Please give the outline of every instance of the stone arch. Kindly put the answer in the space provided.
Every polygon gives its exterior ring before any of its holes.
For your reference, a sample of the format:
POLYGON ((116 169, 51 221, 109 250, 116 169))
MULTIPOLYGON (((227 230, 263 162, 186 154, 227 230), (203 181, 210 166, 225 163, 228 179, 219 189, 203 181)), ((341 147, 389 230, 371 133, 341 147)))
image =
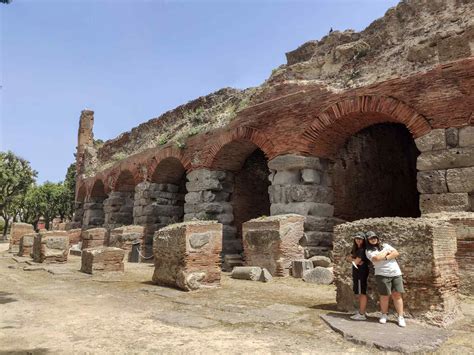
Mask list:
POLYGON ((238 127, 238 128, 220 135, 216 142, 209 147, 207 158, 205 159, 204 166, 214 170, 218 170, 239 171, 244 163, 246 157, 258 148, 264 153, 265 157, 269 160, 275 155, 273 143, 261 132, 254 128, 248 127, 238 127))
POLYGON ((90 199, 91 198, 96 197, 101 197, 105 199, 107 196, 107 194, 104 182, 103 183, 102 179, 98 178, 99 179, 96 179, 91 187, 89 194, 90 199))
POLYGON ((136 183, 135 180, 135 175, 129 170, 122 170, 118 175, 113 185, 113 191, 133 192, 135 188, 136 183))
POLYGON ((78 202, 84 202, 88 193, 86 184, 84 183, 80 183, 82 184, 78 184, 77 193, 76 191, 76 196, 75 200, 78 202))
POLYGON ((365 95, 348 98, 333 104, 320 113, 303 134, 304 139, 308 142, 308 152, 316 156, 329 158, 333 156, 349 137, 367 127, 380 123, 400 123, 407 127, 407 128, 415 139, 427 133, 431 130, 431 126, 425 118, 408 105, 392 97, 365 95))
POLYGON ((169 147, 161 150, 145 163, 148 167, 147 169, 146 180, 150 180, 158 178, 159 171, 157 169, 159 165, 166 171, 173 176, 180 173, 190 170, 191 166, 191 162, 188 158, 184 157, 182 150, 173 147, 169 147), (183 171, 180 170, 182 166, 183 171))

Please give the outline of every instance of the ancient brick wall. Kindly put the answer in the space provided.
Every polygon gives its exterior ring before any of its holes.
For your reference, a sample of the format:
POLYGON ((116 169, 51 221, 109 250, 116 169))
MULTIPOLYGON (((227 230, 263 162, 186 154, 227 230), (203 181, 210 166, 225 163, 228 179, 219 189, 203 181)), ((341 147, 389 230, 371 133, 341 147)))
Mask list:
POLYGON ((108 272, 124 272, 124 262, 123 262, 125 251, 119 248, 102 246, 99 247, 84 249, 81 256, 81 271, 85 273, 92 274, 108 272))
POLYGON ((258 266, 266 269, 274 276, 288 276, 292 261, 302 259, 304 256, 303 247, 299 244, 304 235, 304 216, 293 214, 284 214, 286 215, 256 218, 244 223, 242 227, 245 264, 248 266, 258 266))
POLYGON ((222 225, 214 221, 192 221, 171 225, 161 229, 155 233, 153 248, 155 268, 153 276, 153 282, 162 285, 176 287, 187 291, 197 289, 203 286, 216 286, 220 284, 220 255, 222 248, 222 225))
POLYGON ((90 228, 92 229, 83 230, 81 237, 83 242, 82 245, 82 249, 92 248, 106 245, 108 236, 108 230, 105 228, 90 228))
POLYGON ((29 234, 34 232, 33 226, 31 224, 25 223, 18 223, 16 222, 12 224, 10 232, 9 251, 14 253, 18 253, 19 249, 20 240, 23 235, 29 234))
POLYGON ((132 262, 138 262, 138 255, 136 255, 136 260, 134 260, 133 250, 133 246, 138 244, 139 245, 144 242, 144 227, 136 225, 132 225, 128 226, 124 226, 111 230, 109 234, 108 246, 113 247, 122 248, 125 252, 125 260, 132 262))
MULTIPOLYGON (((435 325, 445 325, 453 322, 458 316, 458 265, 455 258, 457 248, 456 237, 456 229, 449 223, 428 218, 377 218, 373 219, 365 219, 343 224, 335 227, 334 252, 334 269, 337 291, 337 303, 340 310, 353 311, 355 298, 352 289, 351 263, 347 258, 350 254, 353 234, 359 231, 373 231, 381 237, 382 241, 394 247, 400 254, 397 260, 403 274, 404 284, 406 293, 403 295, 405 312, 435 325)), ((375 310, 378 297, 373 272, 369 277, 369 310, 375 310)))
POLYGON ((40 231, 35 237, 32 250, 32 257, 35 262, 41 263, 45 262, 47 263, 66 262, 69 254, 69 238, 66 231, 40 231))
POLYGON ((23 235, 20 239, 19 249, 18 256, 24 257, 28 257, 33 256, 33 249, 34 241, 36 237, 36 233, 30 233, 32 234, 27 234, 23 235))

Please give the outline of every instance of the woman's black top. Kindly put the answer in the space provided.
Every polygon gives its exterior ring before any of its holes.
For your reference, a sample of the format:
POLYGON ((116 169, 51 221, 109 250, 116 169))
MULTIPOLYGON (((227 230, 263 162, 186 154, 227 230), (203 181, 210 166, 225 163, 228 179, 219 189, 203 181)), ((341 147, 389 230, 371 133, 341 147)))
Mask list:
POLYGON ((355 268, 353 264, 352 268, 353 272, 358 272, 356 271, 362 272, 360 271, 367 272, 368 272, 369 268, 369 261, 366 255, 365 250, 364 248, 359 248, 358 250, 357 248, 356 254, 355 256, 359 258, 363 261, 363 264, 362 265, 358 265, 358 269, 355 268))

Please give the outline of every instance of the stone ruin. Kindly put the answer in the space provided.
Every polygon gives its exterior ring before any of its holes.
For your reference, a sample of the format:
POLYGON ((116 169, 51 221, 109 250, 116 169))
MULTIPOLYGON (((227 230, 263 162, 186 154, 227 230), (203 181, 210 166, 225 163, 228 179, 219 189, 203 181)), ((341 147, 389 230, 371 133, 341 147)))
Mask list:
POLYGON ((29 257, 33 255, 33 249, 34 241, 36 237, 36 233, 32 233, 28 234, 24 234, 20 239, 19 249, 18 256, 23 257, 29 257))
POLYGON ((9 248, 9 252, 14 253, 18 253, 19 251, 20 239, 21 241, 22 236, 27 234, 34 233, 34 230, 32 225, 27 223, 20 223, 16 222, 12 224, 10 234, 9 248))
POLYGON ((130 225, 116 228, 111 230, 109 235, 108 246, 113 247, 122 248, 125 252, 126 257, 125 259, 130 262, 139 262, 139 253, 140 245, 143 244, 144 236, 144 227, 142 226, 130 225))
POLYGON ((124 272, 124 259, 125 251, 122 249, 114 247, 106 247, 102 246, 93 248, 85 249, 82 251, 81 262, 81 271, 85 273, 91 274, 111 272, 124 272))
MULTIPOLYGON (((356 232, 372 230, 380 236, 382 241, 394 247, 401 255, 396 259, 403 273, 405 292, 403 296, 404 302, 404 309, 407 314, 424 320, 431 324, 444 326, 450 324, 459 317, 458 295, 459 279, 457 272, 458 265, 456 261, 457 242, 456 237, 456 229, 452 224, 430 218, 377 218, 365 219, 340 225, 335 228, 334 247, 334 269, 337 292, 336 298, 339 309, 346 311, 353 311, 355 298, 352 290, 351 263, 347 259, 352 247, 352 237, 356 232)), ((373 272, 370 273, 368 286, 369 311, 375 310, 378 298, 373 272)))
POLYGON ((65 231, 41 231, 35 235, 32 253, 32 257, 35 262, 42 263, 59 263, 66 262, 69 254, 69 237, 65 231))
POLYGON ((245 222, 242 227, 243 233, 243 243, 245 264, 249 266, 258 266, 262 268, 266 268, 272 276, 289 276, 292 261, 296 259, 300 259, 304 257, 303 247, 299 244, 304 235, 304 216, 294 214, 286 215, 267 217, 262 217, 245 222))
POLYGON ((222 249, 222 225, 214 221, 191 221, 164 227, 155 233, 153 248, 155 264, 155 269, 153 275, 153 282, 159 285, 176 287, 186 291, 193 290, 206 286, 218 286, 220 282, 220 253, 222 249))
MULTIPOLYGON (((147 258, 153 258, 152 246, 153 236, 170 224, 196 219, 217 221, 222 224, 222 258, 229 269, 242 263, 241 256, 244 251, 244 223, 260 217, 297 214, 305 217, 303 238, 299 241, 306 258, 332 255, 334 228, 341 223, 376 217, 419 218, 432 213, 461 213, 474 211, 474 128, 472 95, 474 64, 474 2, 462 0, 454 2, 442 1, 407 0, 401 2, 361 32, 335 31, 317 41, 311 41, 287 54, 287 63, 276 69, 262 85, 244 90, 226 88, 189 102, 144 123, 104 143, 93 139, 94 111, 83 110, 79 120, 77 155, 77 187, 73 225, 82 227, 85 247, 107 245, 108 231, 127 225, 138 225, 144 228, 141 253, 147 258)), ((457 261, 461 261, 461 280, 467 280, 472 272, 470 222, 459 222, 453 216, 449 221, 457 225, 458 235, 457 261)))

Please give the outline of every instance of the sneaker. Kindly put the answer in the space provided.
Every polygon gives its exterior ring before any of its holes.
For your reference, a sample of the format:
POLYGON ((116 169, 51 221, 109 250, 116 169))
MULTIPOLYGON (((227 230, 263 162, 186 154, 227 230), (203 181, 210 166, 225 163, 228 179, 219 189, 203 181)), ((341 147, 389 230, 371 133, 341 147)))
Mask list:
POLYGON ((356 320, 360 321, 367 320, 367 317, 365 315, 358 313, 357 313, 350 317, 352 320, 356 320))
POLYGON ((379 323, 384 324, 388 323, 387 322, 388 316, 387 314, 382 314, 382 315, 379 319, 379 323))
POLYGON ((406 323, 405 320, 403 316, 399 316, 398 319, 398 326, 402 327, 406 327, 406 323))

